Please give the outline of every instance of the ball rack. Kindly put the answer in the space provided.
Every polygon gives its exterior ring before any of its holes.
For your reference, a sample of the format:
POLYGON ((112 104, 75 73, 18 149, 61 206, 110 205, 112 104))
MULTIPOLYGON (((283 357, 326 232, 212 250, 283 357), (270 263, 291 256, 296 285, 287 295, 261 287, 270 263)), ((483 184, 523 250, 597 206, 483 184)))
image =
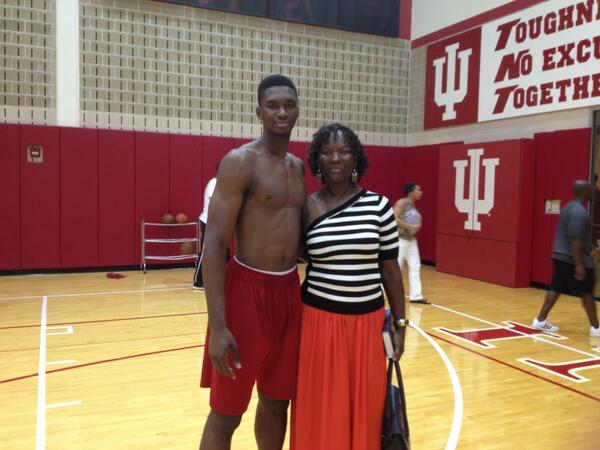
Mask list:
POLYGON ((145 275, 148 260, 176 261, 194 259, 195 262, 199 256, 200 229, 199 222, 191 222, 167 224, 165 223, 147 222, 142 218, 141 225, 141 268, 145 275), (179 243, 191 242, 195 243, 196 250, 195 253, 188 254, 162 255, 146 255, 146 243, 170 244, 179 243), (195 227, 195 237, 173 238, 146 238, 146 229, 152 227, 195 227))

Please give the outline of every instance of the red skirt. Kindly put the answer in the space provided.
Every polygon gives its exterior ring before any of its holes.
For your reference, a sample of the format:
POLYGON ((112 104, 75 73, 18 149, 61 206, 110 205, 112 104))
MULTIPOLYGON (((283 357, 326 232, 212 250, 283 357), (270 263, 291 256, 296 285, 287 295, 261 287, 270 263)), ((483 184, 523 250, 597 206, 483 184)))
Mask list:
POLYGON ((381 333, 384 317, 384 309, 367 314, 353 315, 331 313, 304 305, 303 310, 297 392, 292 405, 291 450, 372 450, 380 448, 382 417, 385 401, 386 379, 386 361, 381 333))

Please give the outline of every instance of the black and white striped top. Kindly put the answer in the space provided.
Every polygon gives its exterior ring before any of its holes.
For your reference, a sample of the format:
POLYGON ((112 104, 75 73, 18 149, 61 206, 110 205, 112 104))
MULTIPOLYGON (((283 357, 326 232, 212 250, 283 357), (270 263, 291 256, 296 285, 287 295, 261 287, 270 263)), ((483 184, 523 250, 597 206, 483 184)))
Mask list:
POLYGON ((381 278, 378 261, 398 258, 398 236, 395 219, 392 208, 387 198, 379 194, 363 190, 340 206, 318 218, 310 224, 306 233, 306 248, 309 262, 302 288, 302 296, 304 303, 316 308, 336 313, 351 314, 361 314, 374 311, 382 307, 384 302, 381 286, 381 278))

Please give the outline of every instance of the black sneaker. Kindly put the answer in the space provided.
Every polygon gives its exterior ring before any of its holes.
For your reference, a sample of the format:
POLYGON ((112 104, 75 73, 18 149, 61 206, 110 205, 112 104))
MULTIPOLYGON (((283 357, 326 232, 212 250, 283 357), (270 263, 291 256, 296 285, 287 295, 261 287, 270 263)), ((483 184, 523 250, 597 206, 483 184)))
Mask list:
POLYGON ((194 290, 204 290, 204 289, 203 285, 196 284, 194 283, 192 287, 193 287, 194 290))
POLYGON ((430 305, 431 303, 431 302, 424 298, 415 300, 410 300, 409 299, 410 303, 417 304, 423 304, 430 305))

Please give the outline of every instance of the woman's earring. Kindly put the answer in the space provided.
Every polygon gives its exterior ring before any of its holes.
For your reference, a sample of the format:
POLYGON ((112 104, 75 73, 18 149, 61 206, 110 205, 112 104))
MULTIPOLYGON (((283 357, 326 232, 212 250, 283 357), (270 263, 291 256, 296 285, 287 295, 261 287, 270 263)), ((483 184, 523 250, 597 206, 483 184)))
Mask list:
POLYGON ((358 174, 356 168, 352 170, 351 180, 354 184, 355 183, 358 181, 358 174))
POLYGON ((322 172, 318 168, 316 175, 317 178, 322 185, 324 181, 323 179, 323 175, 322 172))

